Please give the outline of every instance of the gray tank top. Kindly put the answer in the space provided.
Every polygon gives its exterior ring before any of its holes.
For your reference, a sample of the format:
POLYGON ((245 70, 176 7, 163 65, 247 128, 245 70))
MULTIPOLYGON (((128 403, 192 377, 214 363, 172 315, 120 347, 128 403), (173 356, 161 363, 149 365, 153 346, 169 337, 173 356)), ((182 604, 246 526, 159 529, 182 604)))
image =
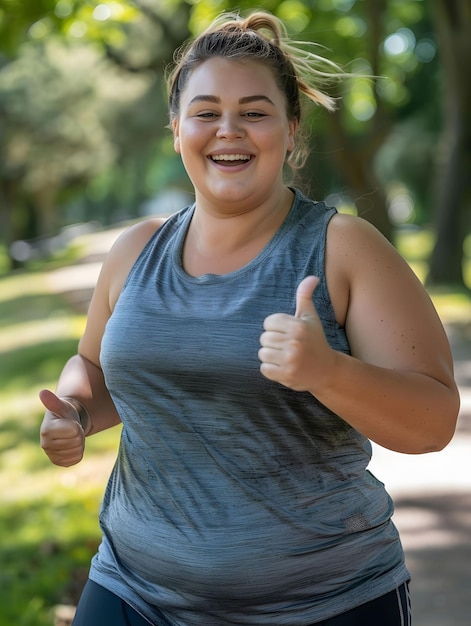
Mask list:
POLYGON ((371 443, 308 393, 295 392, 260 375, 258 352, 264 317, 275 312, 294 314, 296 287, 305 276, 313 274, 321 278, 313 298, 331 347, 349 353, 345 331, 337 324, 325 280, 324 260, 327 225, 335 211, 296 192, 294 203, 282 226, 262 252, 244 267, 226 275, 189 276, 181 266, 182 245, 194 210, 191 206, 169 218, 148 243, 130 273, 103 336, 101 359, 105 379, 123 423, 119 454, 106 490, 100 518, 104 538, 92 565, 90 578, 126 600, 153 624, 181 626, 242 625, 300 626, 323 620, 390 591, 409 578, 397 532, 391 521, 393 505, 382 484, 366 470, 371 454, 371 443))

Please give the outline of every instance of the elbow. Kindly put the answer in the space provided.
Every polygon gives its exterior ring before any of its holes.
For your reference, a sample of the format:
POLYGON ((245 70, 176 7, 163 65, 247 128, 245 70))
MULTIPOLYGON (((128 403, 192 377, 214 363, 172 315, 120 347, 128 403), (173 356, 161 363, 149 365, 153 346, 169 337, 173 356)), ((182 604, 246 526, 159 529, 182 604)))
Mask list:
POLYGON ((439 434, 433 441, 429 442, 428 448, 424 450, 425 453, 430 452, 439 452, 445 449, 449 444, 452 440, 454 436, 456 428, 456 420, 454 420, 453 425, 445 431, 439 434))
POLYGON ((416 441, 413 443, 409 440, 407 444, 395 447, 391 447, 392 450, 403 454, 416 455, 439 452, 445 449, 452 440, 454 433, 454 428, 451 432, 429 433, 425 436, 418 437, 416 441))
POLYGON ((436 428, 427 428, 427 434, 422 441, 422 445, 415 453, 420 454, 432 452, 439 452, 445 449, 453 439, 455 432, 460 409, 460 397, 457 388, 450 390, 449 396, 447 404, 443 407, 436 419, 436 428))
POLYGON ((417 450, 412 453, 414 454, 424 454, 436 452, 440 452, 446 448, 451 441, 454 435, 454 431, 450 434, 445 436, 437 437, 428 441, 422 448, 417 450))

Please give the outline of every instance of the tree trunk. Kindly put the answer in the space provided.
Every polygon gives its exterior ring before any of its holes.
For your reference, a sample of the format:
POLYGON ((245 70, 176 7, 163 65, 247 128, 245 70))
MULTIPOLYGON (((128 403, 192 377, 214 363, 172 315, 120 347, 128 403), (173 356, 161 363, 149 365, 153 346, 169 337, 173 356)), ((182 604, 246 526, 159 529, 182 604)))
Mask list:
POLYGON ((0 240, 7 246, 12 242, 12 231, 13 230, 11 217, 12 211, 11 186, 8 181, 0 178, 0 240))
POLYGON ((355 145, 354 141, 350 139, 343 126, 340 113, 337 112, 329 116, 329 138, 332 144, 333 155, 339 169, 353 196, 353 200, 359 216, 370 222, 387 238, 391 241, 393 233, 392 225, 388 217, 385 191, 382 184, 375 175, 373 162, 376 152, 388 131, 389 126, 385 121, 382 130, 377 132, 374 137, 364 137, 360 146, 355 145))
POLYGON ((469 214, 471 206, 471 82, 468 75, 468 69, 471 64, 471 5, 469 0, 435 0, 435 16, 440 47, 442 73, 444 128, 443 136, 437 159, 438 183, 434 216, 434 227, 437 237, 431 257, 427 285, 452 284, 464 287, 463 266, 463 243, 469 230, 469 214))
POLYGON ((59 221, 59 216, 55 208, 55 202, 57 193, 57 189, 51 185, 47 185, 37 190, 32 196, 32 200, 36 209, 37 236, 45 236, 55 234, 60 226, 59 221))
MULTIPOLYGON (((358 215, 371 223, 388 239, 392 241, 393 229, 388 215, 385 189, 375 174, 374 161, 376 154, 391 130, 392 121, 384 109, 382 101, 378 98, 375 114, 368 124, 362 137, 355 138, 346 130, 341 111, 338 110, 326 118, 329 130, 328 140, 331 144, 330 149, 337 166, 352 195, 358 215)), ((387 6, 386 0, 368 0, 365 4, 365 15, 369 29, 370 49, 368 59, 374 76, 380 75, 379 67, 380 63, 379 55, 380 45, 384 38, 384 22, 387 6)))
POLYGON ((14 209, 17 205, 18 196, 17 191, 18 187, 15 181, 0 178, 0 240, 5 246, 7 250, 10 265, 7 270, 15 269, 18 265, 15 260, 10 257, 10 246, 17 237, 13 220, 13 213, 14 209))

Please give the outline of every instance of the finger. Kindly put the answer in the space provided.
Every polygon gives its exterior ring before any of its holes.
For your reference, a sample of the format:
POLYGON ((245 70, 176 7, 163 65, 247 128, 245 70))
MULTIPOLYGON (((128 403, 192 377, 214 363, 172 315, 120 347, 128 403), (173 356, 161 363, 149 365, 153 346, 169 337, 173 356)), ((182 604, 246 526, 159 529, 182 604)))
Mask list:
POLYGON ((49 419, 44 419, 40 429, 40 437, 41 447, 54 449, 69 448, 83 444, 83 429, 77 421, 71 419, 57 418, 53 413, 53 417, 49 419))
POLYGON ((77 419, 77 413, 70 403, 60 398, 54 393, 48 389, 44 389, 39 392, 39 397, 45 408, 58 417, 73 419, 77 419))
POLYGON ((261 347, 258 352, 258 357, 261 362, 266 364, 270 364, 274 365, 279 366, 282 359, 282 352, 281 350, 268 347, 261 347))
POLYGON ((302 280, 296 291, 296 309, 295 316, 296 318, 311 317, 316 314, 313 302, 313 294, 319 282, 319 278, 315 276, 308 276, 302 280))
POLYGON ((263 376, 268 379, 276 382, 280 382, 279 378, 280 376, 280 368, 276 365, 269 363, 262 362, 260 366, 260 371, 263 376))
MULTIPOLYGON (((47 442, 47 447, 52 450, 61 451, 70 451, 76 448, 78 449, 83 446, 84 442, 83 433, 78 429, 72 428, 67 432, 52 432, 50 436, 46 436, 47 442)), ((69 423, 73 427, 75 426, 74 421, 69 423)))
POLYGON ((83 456, 83 449, 78 449, 75 451, 63 453, 58 453, 53 451, 45 450, 46 454, 52 463, 59 466, 65 467, 69 467, 78 463, 82 460, 83 456))
POLYGON ((261 346, 269 348, 275 348, 280 349, 284 345, 285 339, 282 333, 275 331, 264 331, 260 337, 260 342, 261 346))
POLYGON ((291 315, 284 313, 275 313, 266 317, 263 324, 264 331, 272 331, 278 333, 284 333, 292 317, 291 315))

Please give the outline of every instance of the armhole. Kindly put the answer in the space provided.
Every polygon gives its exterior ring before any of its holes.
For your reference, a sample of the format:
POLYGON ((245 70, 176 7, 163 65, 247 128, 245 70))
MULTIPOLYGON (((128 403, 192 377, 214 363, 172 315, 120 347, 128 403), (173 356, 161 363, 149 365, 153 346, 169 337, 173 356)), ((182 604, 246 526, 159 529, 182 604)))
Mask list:
POLYGON ((327 277, 327 251, 328 245, 327 241, 329 229, 332 220, 338 213, 334 207, 326 207, 326 214, 324 218, 319 238, 319 251, 317 256, 320 279, 321 295, 323 299, 323 303, 326 307, 333 319, 336 320, 335 311, 333 305, 327 277))
POLYGON ((323 270, 320 277, 321 295, 326 312, 327 311, 331 326, 331 332, 335 335, 336 341, 336 349, 346 353, 350 353, 350 348, 344 324, 342 324, 338 321, 332 297, 333 285, 329 283, 327 273, 327 265, 328 235, 330 226, 333 218, 339 214, 335 208, 331 207, 329 213, 324 221, 323 228, 320 239, 319 261, 322 265, 323 270))
POLYGON ((142 248, 131 267, 124 282, 120 291, 120 293, 127 287, 131 279, 137 270, 148 258, 153 247, 158 234, 161 230, 164 225, 164 223, 157 227, 154 231, 150 236, 142 248))

